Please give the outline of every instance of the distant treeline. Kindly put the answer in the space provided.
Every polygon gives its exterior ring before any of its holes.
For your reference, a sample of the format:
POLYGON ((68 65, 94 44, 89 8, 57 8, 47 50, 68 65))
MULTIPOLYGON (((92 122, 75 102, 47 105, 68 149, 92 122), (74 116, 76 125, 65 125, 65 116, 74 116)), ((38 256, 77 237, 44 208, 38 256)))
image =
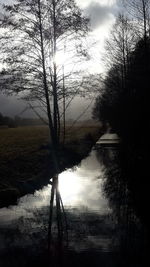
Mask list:
POLYGON ((19 126, 23 126, 38 125, 43 125, 43 123, 40 119, 26 118, 22 118, 18 116, 16 116, 13 118, 12 118, 8 116, 3 116, 2 112, 1 114, 0 112, 0 127, 5 127, 14 128, 19 126))
MULTIPOLYGON (((0 128, 6 128, 4 127, 14 128, 20 126, 26 126, 47 125, 43 121, 37 118, 23 118, 19 116, 15 116, 14 118, 8 117, 10 116, 4 116, 1 112, 0 114, 0 128)), ((80 127, 84 126, 91 127, 95 126, 97 127, 101 124, 94 122, 96 121, 90 120, 82 120, 84 121, 80 121, 76 122, 76 125, 80 127)), ((74 120, 72 119, 68 119, 66 122, 67 126, 71 126, 70 127, 74 124, 74 120)))

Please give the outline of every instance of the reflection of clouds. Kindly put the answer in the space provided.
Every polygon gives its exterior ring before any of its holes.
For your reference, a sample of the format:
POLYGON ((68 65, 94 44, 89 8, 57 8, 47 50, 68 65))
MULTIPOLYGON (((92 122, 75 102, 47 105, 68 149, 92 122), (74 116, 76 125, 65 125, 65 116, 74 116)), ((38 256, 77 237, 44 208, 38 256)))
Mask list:
MULTIPOLYGON (((103 195, 103 179, 98 179, 97 177, 103 178, 104 173, 103 170, 103 166, 99 164, 98 160, 96 158, 96 152, 93 150, 89 156, 81 162, 81 166, 65 171, 60 174, 60 187, 63 186, 61 194, 63 199, 64 205, 72 207, 80 208, 85 207, 90 210, 97 211, 101 213, 107 213, 108 209, 108 204, 106 200, 103 195)), ((26 195, 20 199, 17 206, 11 206, 7 208, 0 209, 0 223, 3 224, 12 220, 17 219, 23 216, 30 218, 33 218, 35 210, 39 210, 44 207, 49 205, 51 186, 49 185, 38 191, 33 194, 26 195)))
POLYGON ((63 172, 63 178, 61 174, 60 180, 61 178, 65 181, 60 182, 67 186, 67 177, 70 177, 70 182, 72 178, 73 180, 73 185, 75 188, 75 192, 73 193, 74 188, 70 189, 68 187, 68 194, 66 190, 63 195, 63 189, 61 193, 63 201, 65 205, 71 205, 80 208, 80 206, 84 206, 92 210, 98 210, 104 213, 107 209, 108 204, 106 200, 103 195, 103 191, 102 186, 103 182, 102 179, 98 179, 97 177, 103 178, 103 168, 99 163, 96 158, 96 154, 95 151, 92 151, 89 157, 82 161, 81 166, 77 167, 75 171, 74 170, 71 176, 71 170, 63 172), (79 185, 78 189, 76 192, 76 188, 75 184, 79 185), (71 196, 69 190, 72 190, 72 194, 71 196), (66 183, 65 180, 65 176, 66 178, 66 183), (69 198, 70 195, 70 200, 69 198))
POLYGON ((0 209, 0 225, 2 224, 11 222, 13 220, 19 219, 19 218, 23 216, 23 217, 30 218, 34 216, 33 214, 35 210, 42 208, 49 205, 50 194, 51 186, 49 185, 38 191, 37 191, 33 194, 26 195, 23 197, 18 201, 18 205, 14 206, 9 206, 8 208, 4 208, 0 209))

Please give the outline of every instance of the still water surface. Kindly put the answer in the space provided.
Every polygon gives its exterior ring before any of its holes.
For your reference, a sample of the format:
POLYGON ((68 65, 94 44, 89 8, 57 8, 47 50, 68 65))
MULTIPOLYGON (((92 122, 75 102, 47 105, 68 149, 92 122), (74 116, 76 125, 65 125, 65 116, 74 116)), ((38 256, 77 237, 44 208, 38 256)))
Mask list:
MULTIPOLYGON (((144 237, 144 232, 131 204, 129 197, 129 193, 125 182, 121 180, 120 172, 118 162, 118 148, 102 148, 98 146, 93 149, 88 157, 82 161, 80 165, 71 169, 62 172, 59 176, 59 187, 66 213, 68 226, 68 251, 71 251, 73 259, 68 266, 103 266, 111 267, 124 266, 144 266, 144 262, 138 260, 138 254, 145 241, 144 237)), ((0 209, 0 266, 4 267, 11 266, 28 266, 32 258, 44 251, 47 243, 47 236, 49 208, 51 185, 47 186, 31 195, 27 195, 18 200, 18 205, 0 209), (22 256, 26 250, 26 257, 22 256)), ((55 222, 52 229, 55 233, 55 222)), ((36 262, 36 266, 40 266, 36 262)))

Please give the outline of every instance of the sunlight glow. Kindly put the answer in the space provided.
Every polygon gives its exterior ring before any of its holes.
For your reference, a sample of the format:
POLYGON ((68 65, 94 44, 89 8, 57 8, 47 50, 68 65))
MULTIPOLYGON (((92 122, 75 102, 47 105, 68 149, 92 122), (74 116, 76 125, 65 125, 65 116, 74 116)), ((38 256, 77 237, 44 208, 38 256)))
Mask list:
POLYGON ((81 189, 81 185, 79 181, 79 179, 76 174, 76 172, 72 172, 70 169, 69 171, 67 170, 59 175, 59 185, 60 193, 62 197, 63 200, 67 200, 67 202, 75 201, 77 199, 77 195, 79 194, 81 189))
POLYGON ((56 64, 56 65, 60 66, 58 65, 63 65, 67 59, 67 57, 65 53, 61 52, 57 52, 55 56, 54 61, 56 64))

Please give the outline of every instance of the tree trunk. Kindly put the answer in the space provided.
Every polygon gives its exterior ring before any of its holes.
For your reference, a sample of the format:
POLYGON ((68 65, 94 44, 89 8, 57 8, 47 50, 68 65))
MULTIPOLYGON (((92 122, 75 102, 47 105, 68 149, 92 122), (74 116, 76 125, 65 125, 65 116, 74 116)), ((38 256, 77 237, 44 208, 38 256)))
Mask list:
POLYGON ((146 9, 146 5, 145 0, 142 0, 143 15, 143 19, 144 33, 144 38, 145 44, 146 46, 147 38, 147 18, 146 9))
POLYGON ((43 70, 43 82, 45 94, 46 104, 47 108, 47 112, 49 124, 49 129, 51 138, 52 146, 55 146, 55 133, 54 129, 53 124, 51 113, 51 110, 49 96, 47 82, 46 70, 45 65, 45 57, 44 50, 43 33, 42 25, 41 10, 41 2, 42 1, 38 0, 38 4, 39 20, 39 24, 41 47, 42 64, 43 70))
POLYGON ((65 88, 65 84, 64 69, 64 64, 63 67, 63 145, 65 145, 66 131, 66 101, 65 88))
POLYGON ((58 121, 59 111, 58 106, 57 89, 57 73, 56 58, 57 49, 56 32, 56 7, 55 0, 53 0, 52 5, 53 3, 53 33, 54 43, 53 41, 54 46, 53 49, 54 53, 53 57, 54 57, 53 61, 54 60, 53 64, 54 72, 53 89, 53 117, 54 125, 55 139, 55 143, 56 147, 59 146, 59 140, 58 135, 59 137, 58 130, 58 121))

